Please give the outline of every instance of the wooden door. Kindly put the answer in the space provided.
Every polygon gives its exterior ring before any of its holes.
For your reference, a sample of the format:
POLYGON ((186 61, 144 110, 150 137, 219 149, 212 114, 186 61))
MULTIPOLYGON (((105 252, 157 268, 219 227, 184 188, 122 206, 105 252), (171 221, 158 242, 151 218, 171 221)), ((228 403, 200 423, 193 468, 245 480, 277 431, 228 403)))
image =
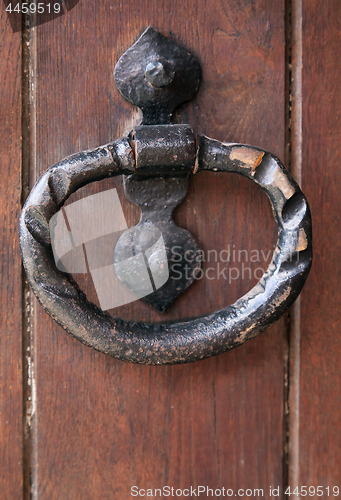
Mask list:
MULTIPOLYGON (((288 487, 312 486, 310 498, 320 497, 317 486, 323 487, 323 497, 334 496, 340 483, 340 292, 339 237, 341 179, 338 166, 340 147, 340 93, 341 3, 337 0, 180 0, 102 1, 81 0, 61 16, 28 30, 13 32, 4 2, 1 6, 0 42, 1 54, 1 211, 3 223, 1 255, 0 420, 0 499, 18 499, 121 500, 133 497, 131 487, 154 490, 166 486, 183 491, 201 486, 232 492, 242 498, 284 498, 288 487), (300 298, 285 317, 259 337, 229 353, 189 365, 152 367, 124 363, 87 348, 59 328, 45 313, 32 295, 21 269, 17 231, 20 208, 30 189, 46 167, 74 152, 99 146, 126 134, 139 120, 139 112, 121 98, 114 84, 113 69, 118 58, 149 25, 174 38, 199 57, 202 68, 202 82, 196 99, 179 109, 174 120, 191 124, 195 130, 221 141, 250 143, 271 151, 285 162, 307 196, 312 210, 314 237, 314 265, 300 298)), ((198 279, 162 317, 141 301, 110 311, 126 319, 163 322, 210 312, 231 303, 257 283, 257 267, 266 267, 266 256, 276 242, 276 229, 267 200, 257 187, 235 175, 200 173, 191 180, 189 195, 174 216, 178 224, 192 232, 204 251, 232 249, 265 252, 242 275, 244 260, 235 258, 233 275, 228 279, 198 279)), ((74 196, 82 196, 116 186, 129 224, 138 220, 138 209, 123 198, 121 178, 86 187, 74 196)), ((88 295, 93 298, 93 284, 83 276, 78 279, 88 295)), ((207 489, 200 498, 212 497, 207 489)))

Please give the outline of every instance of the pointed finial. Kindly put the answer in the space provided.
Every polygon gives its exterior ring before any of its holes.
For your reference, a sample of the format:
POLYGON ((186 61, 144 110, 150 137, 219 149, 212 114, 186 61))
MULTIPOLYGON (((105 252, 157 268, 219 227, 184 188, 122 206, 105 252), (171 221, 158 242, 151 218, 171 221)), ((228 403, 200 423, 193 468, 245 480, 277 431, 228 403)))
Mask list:
POLYGON ((142 124, 146 125, 171 123, 171 119, 174 109, 181 104, 193 98, 199 86, 200 78, 200 64, 196 57, 172 40, 163 35, 149 26, 140 37, 120 58, 115 67, 115 81, 119 91, 127 101, 139 107, 143 113, 143 119, 142 124))

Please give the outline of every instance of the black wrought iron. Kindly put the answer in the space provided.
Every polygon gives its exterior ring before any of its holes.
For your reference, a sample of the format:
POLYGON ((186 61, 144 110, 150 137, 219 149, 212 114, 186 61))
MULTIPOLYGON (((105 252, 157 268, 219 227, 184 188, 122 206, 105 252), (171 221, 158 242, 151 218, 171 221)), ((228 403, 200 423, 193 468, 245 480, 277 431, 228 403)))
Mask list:
MULTIPOLYGON (((224 144, 199 134, 195 150, 195 139, 188 125, 165 125, 158 127, 144 125, 136 128, 130 136, 93 150, 70 156, 47 170, 32 191, 23 209, 20 221, 20 241, 24 265, 31 287, 45 310, 66 330, 85 344, 122 360, 147 364, 183 363, 205 358, 227 351, 253 338, 275 322, 294 301, 302 289, 310 269, 312 257, 311 217, 307 201, 297 184, 278 159, 269 153, 258 148, 241 144, 224 144), (85 184, 114 175, 126 175, 125 188, 128 198, 141 205, 142 215, 140 223, 123 237, 116 249, 115 258, 119 262, 122 249, 129 244, 139 251, 137 233, 145 223, 154 224, 164 235, 169 249, 174 235, 178 234, 184 249, 191 249, 195 255, 198 248, 192 236, 172 222, 171 213, 174 206, 181 202, 187 191, 188 175, 203 170, 238 173, 254 181, 265 191, 270 199, 278 228, 278 242, 270 265, 256 286, 234 304, 213 314, 175 324, 142 324, 113 318, 88 301, 71 276, 58 270, 55 265, 50 242, 49 221, 72 193, 85 184), (164 210, 154 195, 157 190, 166 201, 164 210), (141 199, 148 204, 142 206, 141 199)), ((144 123, 154 124, 158 116, 161 124, 168 123, 173 110, 178 104, 191 97, 198 86, 199 72, 197 61, 184 50, 149 27, 138 41, 120 58, 115 77, 121 92, 129 101, 139 105, 144 113, 144 123)), ((176 297, 170 285, 149 297, 150 302, 162 310, 176 297)))
POLYGON ((200 78, 200 64, 196 57, 175 42, 165 37, 150 26, 141 36, 120 58, 115 67, 115 81, 118 89, 124 98, 141 109, 143 113, 142 125, 170 124, 173 111, 179 105, 193 98, 199 86, 200 78))

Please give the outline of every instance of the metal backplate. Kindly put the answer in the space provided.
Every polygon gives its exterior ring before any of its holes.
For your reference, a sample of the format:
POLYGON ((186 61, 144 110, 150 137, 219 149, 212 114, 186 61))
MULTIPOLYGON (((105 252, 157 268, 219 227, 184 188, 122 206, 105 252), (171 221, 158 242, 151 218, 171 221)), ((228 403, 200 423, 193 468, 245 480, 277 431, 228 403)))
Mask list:
MULTIPOLYGON (((152 270, 151 277, 155 292, 142 298, 163 313, 172 304, 176 297, 189 287, 194 280, 196 271, 200 268, 199 247, 192 235, 187 231, 177 226, 172 219, 172 213, 175 207, 185 199, 188 190, 189 176, 167 177, 157 177, 149 180, 133 175, 125 178, 124 186, 126 197, 140 207, 142 214, 138 225, 124 232, 116 245, 114 257, 115 265, 136 255, 143 254, 151 248, 156 249, 148 256, 147 268, 152 270), (162 283, 163 276, 167 277, 167 281, 159 288, 158 284, 158 276, 162 283), (166 250, 166 261, 163 254, 160 238, 166 250), (168 273, 164 273, 164 266, 168 267, 168 273)), ((134 280, 133 292, 137 282, 141 284, 142 276, 137 276, 134 280)), ((129 269, 125 269, 129 276, 133 272, 129 269)), ((123 274, 122 281, 126 281, 123 274)), ((135 262, 131 260, 133 267, 135 262)))

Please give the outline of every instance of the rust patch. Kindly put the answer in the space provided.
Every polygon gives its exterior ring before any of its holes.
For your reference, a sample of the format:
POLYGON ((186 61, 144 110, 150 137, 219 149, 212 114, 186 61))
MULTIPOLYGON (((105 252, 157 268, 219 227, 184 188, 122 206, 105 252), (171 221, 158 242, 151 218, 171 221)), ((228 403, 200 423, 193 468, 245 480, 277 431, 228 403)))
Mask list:
POLYGON ((302 228, 300 228, 299 233, 298 245, 297 245, 296 249, 299 253, 300 252, 307 249, 308 243, 307 236, 305 230, 302 228))
POLYGON ((254 173, 256 169, 260 164, 261 163, 265 153, 266 152, 262 152, 258 157, 253 166, 252 165, 252 170, 251 175, 254 175, 254 173))
POLYGON ((234 147, 231 151, 230 156, 230 160, 236 160, 241 162, 245 168, 250 168, 253 170, 259 165, 265 153, 251 148, 245 147, 234 147))
POLYGON ((286 199, 288 199, 292 197, 295 193, 295 189, 286 176, 282 171, 280 168, 278 168, 274 180, 272 184, 273 186, 278 188, 283 194, 286 199))
POLYGON ((273 302, 273 306, 276 307, 280 306, 289 296, 291 292, 291 287, 288 287, 281 295, 276 297, 275 301, 273 302))
POLYGON ((246 329, 242 332, 240 334, 236 342, 238 345, 244 343, 248 336, 249 332, 253 330, 255 327, 255 325, 252 325, 246 329))

